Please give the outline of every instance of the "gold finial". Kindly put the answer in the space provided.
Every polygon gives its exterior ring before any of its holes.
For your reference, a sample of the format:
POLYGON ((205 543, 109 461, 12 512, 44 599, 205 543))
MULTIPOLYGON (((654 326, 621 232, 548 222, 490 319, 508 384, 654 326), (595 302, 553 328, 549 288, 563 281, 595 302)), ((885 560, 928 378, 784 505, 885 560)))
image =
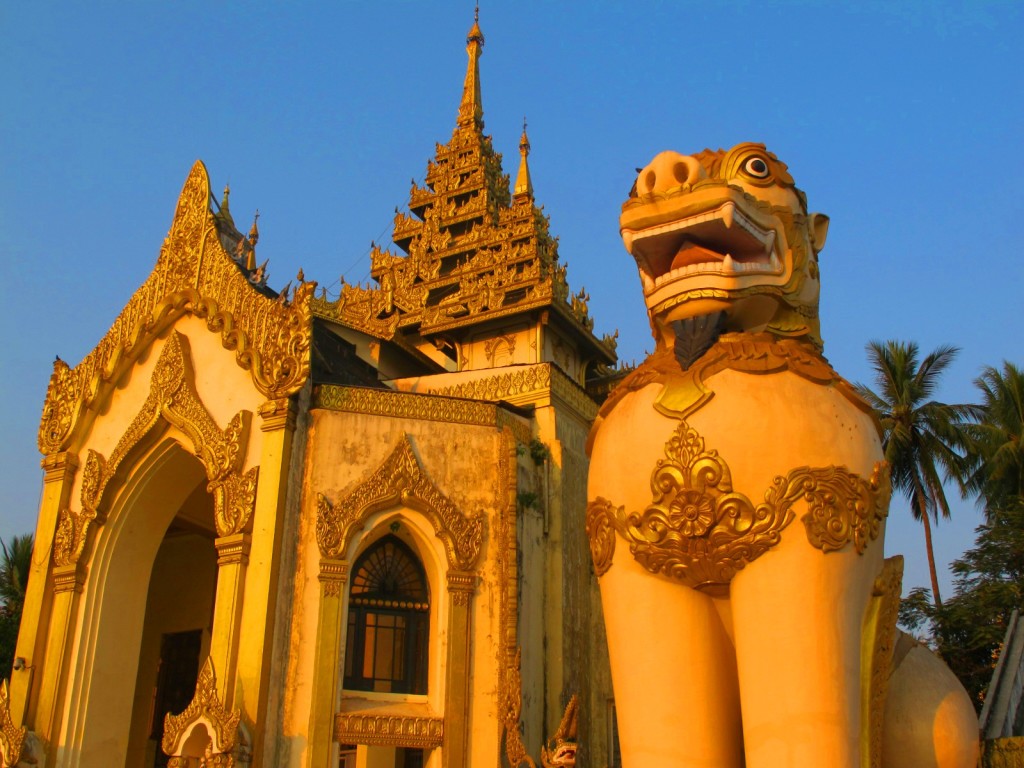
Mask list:
POLYGON ((229 207, 230 185, 226 184, 223 191, 222 201, 220 206, 222 211, 227 211, 229 207))
POLYGON ((259 233, 257 223, 260 215, 258 209, 255 212, 253 223, 248 236, 248 247, 246 255, 246 269, 251 272, 256 269, 256 247, 259 237, 259 233))
POLYGON ((529 197, 533 197, 533 191, 532 182, 529 170, 527 158, 530 151, 530 146, 527 134, 527 123, 524 115, 523 128, 523 132, 520 141, 519 147, 521 155, 520 163, 513 191, 515 197, 518 198, 524 196, 529 197))
POLYGON ((459 127, 467 127, 474 126, 482 130, 483 126, 483 117, 480 83, 479 78, 479 61, 484 43, 484 36, 479 25, 479 6, 477 5, 474 15, 474 22, 467 36, 467 51, 469 58, 462 99, 459 110, 458 123, 459 127))

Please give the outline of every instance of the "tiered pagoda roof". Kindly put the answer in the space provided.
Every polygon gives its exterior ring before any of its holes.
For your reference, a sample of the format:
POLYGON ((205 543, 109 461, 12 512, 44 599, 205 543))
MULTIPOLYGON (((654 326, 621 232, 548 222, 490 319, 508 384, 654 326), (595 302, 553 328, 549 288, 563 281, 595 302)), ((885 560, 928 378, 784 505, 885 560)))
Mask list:
POLYGON ((485 135, 480 90, 479 63, 485 39, 476 20, 467 35, 468 64, 456 126, 449 143, 436 145, 435 157, 428 162, 424 186, 411 185, 407 213, 396 212, 392 240, 400 253, 374 245, 371 250, 371 275, 376 285, 364 286, 344 284, 336 302, 321 298, 313 301, 313 313, 386 340, 414 333, 427 340, 502 318, 552 309, 589 355, 603 363, 614 363, 614 340, 595 338, 584 291, 571 295, 566 280, 566 267, 559 262, 557 240, 549 234, 549 219, 535 203, 528 162, 530 148, 525 125, 520 142, 520 165, 513 188, 489 136, 485 135))

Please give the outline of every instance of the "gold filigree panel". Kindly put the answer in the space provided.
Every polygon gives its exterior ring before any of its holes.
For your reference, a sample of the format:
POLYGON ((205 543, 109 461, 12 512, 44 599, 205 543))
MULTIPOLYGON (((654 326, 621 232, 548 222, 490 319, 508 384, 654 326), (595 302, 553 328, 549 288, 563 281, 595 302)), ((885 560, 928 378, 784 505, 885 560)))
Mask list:
POLYGON ((21 759, 23 747, 27 732, 27 727, 15 725, 10 713, 10 697, 7 679, 2 679, 0 683, 0 768, 15 768, 21 759))
POLYGON ((363 528, 366 521, 374 512, 401 505, 421 511, 430 521, 436 534, 444 543, 450 568, 470 571, 477 561, 483 543, 485 520, 482 513, 465 514, 434 485, 416 457, 409 436, 405 435, 381 466, 335 505, 323 493, 318 494, 316 532, 318 545, 323 558, 343 559, 352 535, 363 528))
POLYGON ((241 714, 239 710, 229 709, 222 703, 217 692, 216 676, 209 656, 199 673, 194 697, 184 711, 177 715, 166 714, 164 720, 164 733, 161 744, 163 752, 172 757, 179 753, 183 745, 184 738, 192 725, 201 722, 208 728, 212 741, 210 752, 212 757, 220 759, 215 765, 231 766, 234 762, 232 756, 238 744, 238 728, 241 714))
POLYGON ((444 733, 443 719, 438 717, 378 715, 344 713, 336 715, 335 726, 335 741, 340 743, 400 747, 412 749, 431 749, 441 746, 444 733))
POLYGON ((85 412, 93 409, 111 392, 123 372, 145 351, 156 337, 181 316, 188 314, 205 319, 208 330, 220 334, 223 348, 234 351, 237 365, 250 372, 254 386, 270 400, 297 393, 308 377, 312 319, 310 304, 316 283, 300 281, 290 301, 283 296, 275 300, 255 290, 221 244, 209 205, 210 193, 208 174, 202 163, 197 161, 184 184, 171 228, 152 273, 134 295, 95 349, 73 368, 58 359, 49 383, 38 439, 40 452, 50 454, 68 449, 85 412))
POLYGON ((851 544, 859 554, 877 536, 888 509, 889 487, 887 464, 878 462, 869 481, 840 466, 795 468, 785 476, 777 476, 758 505, 734 489, 728 465, 716 450, 706 450, 704 438, 685 422, 681 422, 665 446, 665 459, 659 460, 651 475, 652 503, 641 512, 630 512, 599 496, 588 504, 586 527, 596 573, 602 576, 611 565, 618 536, 626 540, 635 559, 646 569, 699 589, 714 589, 728 584, 736 573, 779 542, 782 530, 794 519, 793 505, 803 501, 808 511, 801 517, 809 542, 824 552, 837 551, 851 544))
POLYGON ((549 362, 526 367, 518 367, 510 371, 469 381, 455 385, 431 389, 432 394, 476 400, 496 401, 517 399, 550 392, 562 399, 586 420, 592 420, 597 413, 597 406, 581 387, 549 362))
POLYGON ((671 418, 687 418, 710 401, 714 394, 705 381, 719 371, 732 370, 752 374, 767 374, 789 371, 811 382, 833 387, 860 410, 875 418, 870 408, 847 381, 840 376, 812 344, 792 339, 781 339, 769 333, 729 333, 722 335, 704 355, 686 370, 682 369, 671 349, 658 349, 615 387, 603 404, 588 439, 588 446, 592 444, 604 417, 627 395, 653 383, 661 383, 663 387, 655 402, 655 408, 671 418))
POLYGON ((869 768, 882 768, 882 742, 885 714, 885 704, 887 699, 897 630, 897 623, 902 590, 903 559, 901 555, 885 559, 881 573, 875 580, 865 622, 863 642, 863 651, 867 657, 862 659, 862 730, 861 738, 862 748, 869 757, 869 768))
POLYGON ((248 440, 252 414, 246 411, 237 413, 225 429, 221 430, 200 400, 194 385, 194 374, 189 354, 187 337, 173 331, 165 344, 152 375, 149 394, 143 406, 122 435, 109 458, 90 448, 85 464, 81 493, 81 511, 66 509, 60 513, 54 544, 54 562, 60 566, 76 562, 84 551, 92 521, 103 521, 102 509, 105 493, 130 452, 152 433, 159 422, 163 421, 178 428, 191 442, 196 456, 204 466, 208 482, 207 488, 214 496, 215 523, 219 536, 226 536, 239 532, 247 525, 254 509, 258 466, 244 473, 240 472, 248 440))

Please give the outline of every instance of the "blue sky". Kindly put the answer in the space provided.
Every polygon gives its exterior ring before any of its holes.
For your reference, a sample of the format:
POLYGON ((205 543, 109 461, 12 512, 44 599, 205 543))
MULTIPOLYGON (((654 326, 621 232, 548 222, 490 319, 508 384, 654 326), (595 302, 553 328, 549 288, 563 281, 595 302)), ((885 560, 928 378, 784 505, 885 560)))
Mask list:
MULTIPOLYGON (((828 359, 851 381, 870 381, 863 349, 868 339, 915 339, 925 351, 947 342, 963 348, 939 396, 948 401, 969 401, 980 366, 1024 361, 1020 301, 1024 291, 1024 266, 1017 232, 1024 212, 1019 187, 1024 155, 1024 6, 1018 2, 556 3, 485 3, 479 18, 487 40, 481 66, 486 127, 514 175, 524 114, 533 148, 530 160, 536 194, 551 218, 572 288, 587 287, 599 333, 620 329, 620 356, 639 361, 651 346, 634 265, 618 239, 617 216, 636 169, 664 148, 686 152, 762 140, 786 162, 814 208, 833 219, 822 261, 822 325, 828 359)), ((298 270, 334 290, 342 273, 350 283, 368 279, 370 241, 388 242, 394 209, 405 204, 411 177, 421 181, 436 141, 446 141, 454 125, 466 61, 464 38, 472 19, 472 3, 38 2, 0 5, 0 262, 8 282, 0 314, 5 341, 0 353, 0 537, 33 530, 41 483, 35 434, 54 355, 76 364, 97 342, 154 263, 182 184, 194 159, 205 160, 216 190, 231 182, 231 209, 240 225, 260 209, 260 258, 269 258, 270 283, 280 289, 298 270)), ((905 588, 928 583, 921 534, 899 497, 892 504, 887 550, 908 556, 905 588)), ((971 544, 979 516, 972 503, 956 503, 954 521, 937 527, 937 557, 946 564, 971 544)))

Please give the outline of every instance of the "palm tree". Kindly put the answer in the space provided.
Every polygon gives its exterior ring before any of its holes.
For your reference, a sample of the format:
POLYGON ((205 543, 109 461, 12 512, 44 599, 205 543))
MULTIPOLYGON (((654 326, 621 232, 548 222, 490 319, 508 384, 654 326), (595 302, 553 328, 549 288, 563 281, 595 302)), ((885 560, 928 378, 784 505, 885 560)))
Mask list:
POLYGON ((32 533, 19 536, 15 536, 10 539, 10 545, 0 540, 0 597, 0 603, 8 614, 20 613, 24 599, 31 562, 33 543, 32 533))
POLYGON ((989 511, 1000 508, 1016 497, 1024 497, 1024 371, 1008 361, 1004 361, 1002 372, 993 367, 986 367, 974 382, 982 396, 980 418, 965 428, 963 486, 965 493, 977 493, 989 511))
POLYGON ((875 376, 877 392, 859 383, 856 389, 874 409, 882 425, 885 457, 890 466, 893 489, 908 498, 913 516, 923 524, 934 603, 941 608, 941 602, 932 541, 931 518, 938 522, 939 514, 948 519, 950 514, 942 480, 958 476, 963 459, 955 448, 963 442, 961 427, 968 420, 978 416, 978 406, 945 404, 931 399, 942 373, 952 362, 959 350, 951 346, 941 346, 920 361, 917 343, 890 341, 883 343, 872 340, 866 348, 875 376))

